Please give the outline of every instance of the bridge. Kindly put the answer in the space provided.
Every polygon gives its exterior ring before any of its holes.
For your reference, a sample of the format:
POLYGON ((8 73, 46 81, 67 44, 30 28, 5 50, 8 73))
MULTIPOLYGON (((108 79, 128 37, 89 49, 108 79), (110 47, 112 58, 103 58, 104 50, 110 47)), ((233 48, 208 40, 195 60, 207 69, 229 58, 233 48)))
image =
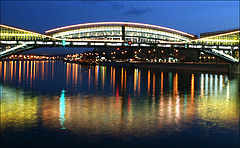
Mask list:
POLYGON ((0 35, 0 42, 1 46, 0 53, 0 58, 1 58, 24 51, 42 47, 108 47, 116 48, 114 47, 140 48, 150 48, 159 49, 163 48, 176 49, 193 49, 198 51, 216 56, 232 63, 239 63, 239 41, 240 31, 236 29, 232 31, 199 38, 194 35, 177 30, 165 27, 154 25, 140 23, 124 22, 98 22, 96 23, 88 23, 66 26, 45 31, 45 34, 39 33, 1 24, 0 27, 1 34, 0 35))

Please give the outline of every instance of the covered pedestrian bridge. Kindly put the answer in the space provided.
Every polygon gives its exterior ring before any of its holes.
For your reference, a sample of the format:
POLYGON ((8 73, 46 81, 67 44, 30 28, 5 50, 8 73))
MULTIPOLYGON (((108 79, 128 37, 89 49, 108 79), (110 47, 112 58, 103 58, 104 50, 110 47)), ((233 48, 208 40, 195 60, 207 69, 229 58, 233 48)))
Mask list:
POLYGON ((110 47, 145 48, 155 48, 153 49, 168 48, 181 49, 183 48, 200 50, 201 51, 224 59, 231 62, 239 62, 239 35, 240 31, 237 29, 230 32, 221 33, 200 38, 198 38, 194 35, 177 30, 165 27, 154 25, 140 23, 124 22, 99 22, 95 23, 88 23, 66 26, 53 29, 47 31, 43 34, 6 25, 0 25, 0 42, 1 46, 0 53, 0 58, 13 54, 34 48, 47 47, 101 47, 106 48, 110 47))

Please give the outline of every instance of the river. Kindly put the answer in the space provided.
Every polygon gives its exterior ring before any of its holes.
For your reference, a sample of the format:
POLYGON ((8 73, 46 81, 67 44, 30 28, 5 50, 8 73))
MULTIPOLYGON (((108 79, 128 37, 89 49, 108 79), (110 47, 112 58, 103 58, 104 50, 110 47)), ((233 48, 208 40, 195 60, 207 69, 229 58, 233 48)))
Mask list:
POLYGON ((101 146, 110 147, 189 147, 239 147, 239 75, 229 75, 225 73, 165 70, 157 69, 102 66, 87 66, 59 61, 0 61, 0 88, 1 110, 1 145, 5 147, 44 147, 48 146, 61 147, 71 147, 75 146, 80 147, 97 147, 101 146))

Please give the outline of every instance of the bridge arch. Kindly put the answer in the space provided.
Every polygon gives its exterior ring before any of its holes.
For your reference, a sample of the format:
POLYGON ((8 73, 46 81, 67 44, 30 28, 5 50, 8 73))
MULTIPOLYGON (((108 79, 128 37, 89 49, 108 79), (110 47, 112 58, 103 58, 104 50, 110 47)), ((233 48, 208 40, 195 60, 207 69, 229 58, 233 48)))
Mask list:
POLYGON ((89 40, 114 41, 118 42, 131 41, 135 43, 149 43, 172 42, 185 42, 197 38, 194 35, 173 29, 165 27, 154 25, 140 23, 124 22, 97 22, 95 23, 88 23, 66 26, 57 28, 49 30, 45 32, 46 34, 56 38, 60 38, 68 40, 89 40))

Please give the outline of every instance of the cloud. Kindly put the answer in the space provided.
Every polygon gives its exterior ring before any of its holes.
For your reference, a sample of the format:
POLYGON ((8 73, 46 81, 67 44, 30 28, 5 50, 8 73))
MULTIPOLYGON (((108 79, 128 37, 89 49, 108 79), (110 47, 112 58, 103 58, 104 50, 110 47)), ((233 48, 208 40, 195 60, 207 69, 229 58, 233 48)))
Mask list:
POLYGON ((131 9, 125 12, 124 11, 124 15, 142 15, 152 11, 152 9, 150 8, 139 8, 131 7, 131 9))
POLYGON ((116 3, 114 3, 113 5, 112 3, 112 8, 115 9, 121 9, 125 7, 124 5, 116 3))

